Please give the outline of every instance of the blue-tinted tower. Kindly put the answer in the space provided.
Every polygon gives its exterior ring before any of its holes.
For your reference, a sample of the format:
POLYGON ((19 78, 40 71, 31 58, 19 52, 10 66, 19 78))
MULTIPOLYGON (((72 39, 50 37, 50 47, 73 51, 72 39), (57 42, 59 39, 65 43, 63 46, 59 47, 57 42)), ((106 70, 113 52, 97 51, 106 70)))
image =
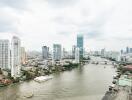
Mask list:
POLYGON ((79 49, 80 53, 80 57, 82 60, 83 56, 83 35, 77 35, 77 46, 79 49))

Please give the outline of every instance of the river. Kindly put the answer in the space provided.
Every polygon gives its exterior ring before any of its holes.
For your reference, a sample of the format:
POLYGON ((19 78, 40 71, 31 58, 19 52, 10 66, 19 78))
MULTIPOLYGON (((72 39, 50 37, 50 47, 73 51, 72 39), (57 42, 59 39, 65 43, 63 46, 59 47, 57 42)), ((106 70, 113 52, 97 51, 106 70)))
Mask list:
POLYGON ((112 78, 115 73, 115 69, 111 66, 113 65, 100 65, 102 64, 96 65, 92 64, 88 64, 86 65, 72 70, 59 73, 53 74, 54 78, 48 81, 42 83, 38 83, 32 80, 32 81, 25 82, 18 84, 13 85, 6 87, 0 89, 0 100, 25 100, 27 99, 22 99, 21 96, 26 93, 34 92, 34 96, 31 98, 26 100, 101 100, 105 93, 108 89, 108 86, 112 84, 112 78), (103 67, 106 66, 106 68, 103 67), (20 97, 18 97, 19 95, 20 97))

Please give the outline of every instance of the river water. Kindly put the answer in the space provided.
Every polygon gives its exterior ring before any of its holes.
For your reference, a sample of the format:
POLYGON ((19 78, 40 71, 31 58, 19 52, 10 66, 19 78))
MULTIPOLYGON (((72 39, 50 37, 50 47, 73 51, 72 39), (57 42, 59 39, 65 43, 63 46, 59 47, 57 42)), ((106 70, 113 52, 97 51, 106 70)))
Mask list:
POLYGON ((113 65, 102 65, 86 64, 88 65, 74 69, 71 71, 67 71, 59 73, 53 74, 54 78, 48 81, 42 83, 38 83, 34 81, 25 82, 18 84, 13 85, 3 88, 0 89, 0 100, 101 100, 105 93, 108 89, 108 86, 111 85, 113 75, 115 74, 115 69, 111 66, 113 65), (34 95, 32 98, 28 99, 23 99, 23 97, 22 96, 27 93, 33 93, 34 95), (103 67, 106 66, 106 68, 103 67))

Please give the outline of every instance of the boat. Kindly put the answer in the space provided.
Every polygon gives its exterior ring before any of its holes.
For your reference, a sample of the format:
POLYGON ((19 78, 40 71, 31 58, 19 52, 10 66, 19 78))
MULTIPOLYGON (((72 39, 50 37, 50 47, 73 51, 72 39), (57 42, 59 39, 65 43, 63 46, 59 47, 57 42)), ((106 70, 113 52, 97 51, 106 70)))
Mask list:
POLYGON ((26 98, 31 98, 35 95, 32 93, 27 93, 27 94, 23 96, 26 98))
POLYGON ((109 88, 113 88, 117 85, 113 84, 109 86, 109 88))
POLYGON ((36 77, 34 80, 37 82, 44 82, 49 80, 53 78, 53 76, 50 76, 46 75, 48 76, 44 76, 36 77))

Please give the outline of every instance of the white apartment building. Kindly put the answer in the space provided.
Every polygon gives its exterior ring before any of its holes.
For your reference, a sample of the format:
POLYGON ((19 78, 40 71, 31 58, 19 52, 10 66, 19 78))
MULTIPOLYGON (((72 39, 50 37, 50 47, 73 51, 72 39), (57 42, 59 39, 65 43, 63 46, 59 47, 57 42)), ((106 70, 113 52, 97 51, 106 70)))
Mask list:
POLYGON ((21 64, 25 64, 27 60, 27 55, 24 47, 21 47, 21 64))
POLYGON ((9 40, 0 40, 0 68, 5 69, 10 69, 10 51, 9 40))
POLYGON ((20 74, 21 60, 21 54, 20 56, 21 52, 21 42, 19 38, 15 36, 12 38, 11 51, 11 61, 12 59, 11 68, 11 76, 14 77, 18 77, 20 74))
POLYGON ((78 63, 80 62, 80 51, 78 47, 76 47, 75 52, 75 62, 78 63))

